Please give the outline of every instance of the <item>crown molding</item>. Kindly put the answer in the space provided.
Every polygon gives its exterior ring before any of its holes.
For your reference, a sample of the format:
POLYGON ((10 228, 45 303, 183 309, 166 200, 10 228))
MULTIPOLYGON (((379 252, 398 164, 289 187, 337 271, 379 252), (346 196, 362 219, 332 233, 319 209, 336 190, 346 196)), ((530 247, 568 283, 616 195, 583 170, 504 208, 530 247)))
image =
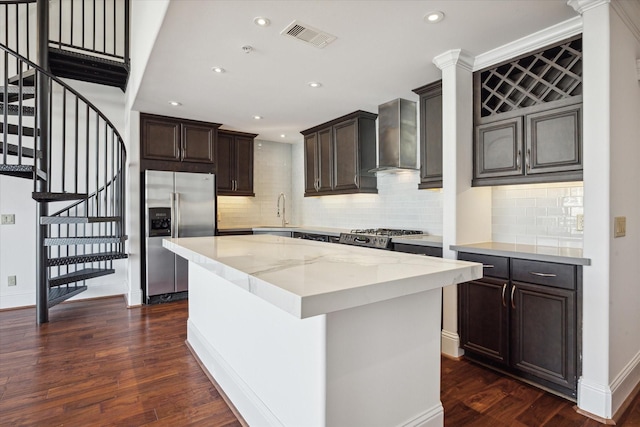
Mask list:
POLYGON ((640 1, 627 1, 615 0, 611 2, 613 10, 616 12, 638 41, 640 42, 640 1))
POLYGON ((461 49, 454 49, 445 52, 433 58, 433 63, 441 70, 448 67, 452 65, 456 65, 463 69, 469 71, 473 71, 474 57, 467 52, 461 49))
POLYGON ((475 71, 509 60, 521 55, 538 50, 552 44, 574 36, 581 33, 583 25, 581 16, 578 16, 529 35, 477 56, 473 66, 473 71, 475 71))
POLYGON ((611 2, 611 0, 567 0, 567 4, 575 10, 582 15, 585 11, 611 2))

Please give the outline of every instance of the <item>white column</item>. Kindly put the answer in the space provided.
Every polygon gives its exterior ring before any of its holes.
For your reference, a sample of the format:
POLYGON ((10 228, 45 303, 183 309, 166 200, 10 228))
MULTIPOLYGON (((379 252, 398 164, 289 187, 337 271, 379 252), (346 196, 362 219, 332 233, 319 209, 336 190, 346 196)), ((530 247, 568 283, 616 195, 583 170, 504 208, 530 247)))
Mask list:
POLYGON ((127 292, 126 297, 128 306, 142 305, 141 272, 141 239, 145 237, 140 234, 140 212, 144 207, 140 205, 140 193, 145 190, 140 188, 140 173, 139 142, 140 138, 139 111, 127 110, 125 121, 125 131, 128 136, 127 153, 127 168, 128 166, 126 199, 127 215, 127 221, 126 230, 128 235, 127 284, 127 292))
MULTIPOLYGON (((456 253, 449 249, 450 245, 491 241, 491 191, 490 187, 478 188, 471 188, 473 172, 473 81, 472 76, 473 58, 462 50, 458 49, 446 52, 434 58, 433 62, 442 70, 443 112, 443 258, 456 259, 456 253)), ((454 357, 462 356, 458 331, 457 286, 443 288, 443 315, 442 348, 443 354, 454 357)))
POLYGON ((609 368, 610 350, 609 328, 610 244, 611 223, 610 212, 610 63, 610 6, 608 0, 571 0, 567 3, 583 16, 583 164, 585 228, 584 233, 584 256, 591 259, 591 265, 583 267, 583 288, 582 373, 578 387, 578 407, 582 410, 603 418, 612 418, 612 412, 609 368))

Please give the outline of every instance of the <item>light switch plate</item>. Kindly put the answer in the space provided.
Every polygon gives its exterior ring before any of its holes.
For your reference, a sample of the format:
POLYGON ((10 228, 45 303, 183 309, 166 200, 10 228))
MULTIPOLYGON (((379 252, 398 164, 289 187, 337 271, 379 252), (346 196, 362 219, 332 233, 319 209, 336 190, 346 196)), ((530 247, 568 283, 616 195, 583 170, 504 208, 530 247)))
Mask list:
POLYGON ((614 220, 614 238, 620 237, 624 237, 626 234, 626 217, 615 217, 614 220))
POLYGON ((577 214, 576 217, 576 227, 577 231, 583 231, 584 229, 584 215, 582 214, 577 214))
POLYGON ((15 224, 15 214, 4 214, 0 215, 0 224, 5 225, 15 224))
POLYGON ((10 275, 12 276, 8 276, 8 286, 16 286, 17 284, 17 277, 14 275, 10 275))

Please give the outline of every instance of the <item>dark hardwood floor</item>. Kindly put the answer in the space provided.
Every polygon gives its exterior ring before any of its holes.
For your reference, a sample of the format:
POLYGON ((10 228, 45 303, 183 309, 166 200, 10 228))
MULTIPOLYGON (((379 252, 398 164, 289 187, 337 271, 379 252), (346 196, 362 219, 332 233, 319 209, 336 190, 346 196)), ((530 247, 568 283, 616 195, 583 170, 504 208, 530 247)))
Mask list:
MULTIPOLYGON (((187 301, 127 309, 122 297, 110 298, 60 304, 50 311, 50 323, 38 327, 35 323, 35 309, 0 311, 0 426, 189 426, 237 426, 241 425, 199 366, 185 345, 187 312, 187 301)), ((468 362, 443 359, 442 382, 442 400, 445 410, 445 425, 449 427, 466 426, 577 426, 585 427, 602 425, 576 413, 573 403, 517 381, 497 374, 468 362)), ((619 425, 627 427, 640 426, 640 398, 636 398, 619 425)))

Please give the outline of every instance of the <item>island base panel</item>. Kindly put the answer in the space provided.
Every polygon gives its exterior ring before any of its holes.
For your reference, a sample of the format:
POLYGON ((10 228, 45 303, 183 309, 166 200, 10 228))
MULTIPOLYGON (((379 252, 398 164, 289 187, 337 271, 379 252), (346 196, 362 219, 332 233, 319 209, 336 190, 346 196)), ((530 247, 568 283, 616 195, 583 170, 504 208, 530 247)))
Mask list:
POLYGON ((442 426, 444 415, 439 398, 440 386, 440 289, 425 292, 304 319, 299 319, 190 261, 190 292, 188 341, 204 366, 222 388, 249 425, 268 426, 442 426))

